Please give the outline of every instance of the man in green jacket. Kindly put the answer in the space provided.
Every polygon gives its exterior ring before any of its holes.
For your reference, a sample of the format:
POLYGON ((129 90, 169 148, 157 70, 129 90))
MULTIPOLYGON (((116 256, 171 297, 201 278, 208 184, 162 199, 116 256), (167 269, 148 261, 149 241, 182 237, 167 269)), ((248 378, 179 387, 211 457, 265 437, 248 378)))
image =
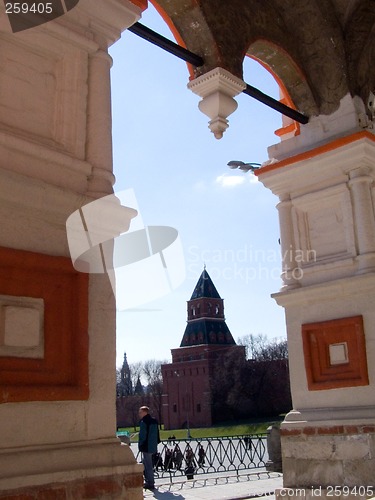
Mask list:
POLYGON ((151 417, 149 407, 143 405, 139 410, 140 423, 139 440, 138 445, 139 449, 142 453, 142 462, 144 466, 144 475, 145 479, 144 488, 147 489, 153 490, 155 486, 154 483, 154 476, 152 455, 157 452, 157 446, 160 441, 158 422, 155 418, 151 417))

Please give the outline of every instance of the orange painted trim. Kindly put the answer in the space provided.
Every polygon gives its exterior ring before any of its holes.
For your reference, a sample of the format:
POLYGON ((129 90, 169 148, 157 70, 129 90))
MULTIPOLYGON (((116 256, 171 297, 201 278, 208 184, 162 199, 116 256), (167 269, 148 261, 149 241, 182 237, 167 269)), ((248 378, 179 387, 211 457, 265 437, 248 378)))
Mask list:
MULTIPOLYGON (((246 56, 256 61, 265 69, 270 73, 275 80, 279 87, 281 91, 282 95, 280 102, 292 108, 292 109, 296 109, 296 108, 283 82, 279 77, 272 69, 268 64, 254 56, 247 53, 246 52, 246 56)), ((285 128, 289 129, 285 134, 295 130, 295 136, 300 135, 300 124, 294 120, 291 125, 285 128)), ((282 128, 275 131, 275 135, 279 136, 284 134, 277 133, 284 129, 282 128)))
POLYGON ((143 11, 147 9, 148 5, 148 0, 130 0, 131 4, 132 3, 141 9, 141 11, 143 11))
POLYGON ((69 258, 51 256, 43 254, 0 247, 0 294, 7 296, 41 298, 44 302, 44 358, 0 356, 0 403, 30 401, 84 400, 89 398, 88 351, 89 346, 88 331, 88 291, 89 275, 75 271, 69 258))
POLYGON ((296 109, 292 100, 283 82, 280 78, 272 69, 269 65, 260 59, 253 55, 246 53, 246 56, 256 61, 257 62, 272 75, 281 90, 282 96, 283 97, 279 100, 294 109, 296 109))
POLYGON ((375 135, 367 131, 359 131, 348 136, 342 137, 332 141, 326 144, 307 151, 264 167, 254 172, 258 176, 293 164, 307 160, 328 152, 339 148, 362 139, 368 139, 375 143, 375 135))
POLYGON ((289 126, 283 127, 275 131, 274 134, 280 137, 289 133, 296 131, 295 135, 298 135, 297 132, 296 124, 295 123, 291 123, 289 126))
POLYGON ((364 386, 369 384, 364 329, 362 315, 302 325, 303 350, 308 387, 309 391, 325 390, 349 387, 364 386), (345 343, 348 351, 347 361, 339 364, 330 364, 329 346, 338 343, 345 343))
MULTIPOLYGON (((158 3, 156 0, 150 0, 150 2, 154 7, 159 14, 167 25, 172 33, 173 36, 178 44, 186 49, 187 48, 185 43, 177 29, 171 19, 166 12, 158 3)), ((194 73, 194 67, 191 63, 186 63, 191 80, 195 78, 194 73)))

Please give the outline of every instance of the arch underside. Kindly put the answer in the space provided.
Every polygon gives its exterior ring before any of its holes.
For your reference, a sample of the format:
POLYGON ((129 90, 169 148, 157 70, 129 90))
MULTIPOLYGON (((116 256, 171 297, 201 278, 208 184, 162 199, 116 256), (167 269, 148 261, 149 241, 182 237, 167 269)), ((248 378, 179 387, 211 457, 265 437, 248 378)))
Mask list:
POLYGON ((206 63, 193 71, 196 77, 219 66, 242 78, 243 57, 248 54, 263 62, 282 82, 296 108, 308 115, 329 114, 337 109, 342 98, 347 94, 358 95, 366 102, 370 91, 375 88, 375 73, 372 62, 375 54, 374 42, 375 4, 372 0, 312 0, 308 2, 297 0, 233 0, 226 2, 219 0, 157 0, 157 4, 163 9, 188 49, 202 57, 206 63))

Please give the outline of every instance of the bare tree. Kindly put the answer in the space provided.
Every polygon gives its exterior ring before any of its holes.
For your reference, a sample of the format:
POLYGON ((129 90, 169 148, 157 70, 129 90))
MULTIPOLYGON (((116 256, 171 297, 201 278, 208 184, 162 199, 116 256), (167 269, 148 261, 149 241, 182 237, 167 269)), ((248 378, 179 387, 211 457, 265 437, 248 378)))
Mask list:
POLYGON ((152 384, 156 381, 162 380, 161 365, 166 363, 166 361, 161 361, 152 359, 152 360, 145 361, 143 367, 143 373, 145 376, 148 385, 152 384))
POLYGON ((117 398, 121 396, 122 395, 121 386, 121 368, 116 368, 116 396, 117 398))
POLYGON ((119 384, 121 381, 121 368, 117 367, 116 370, 116 384, 119 384))
POLYGON ((239 417, 238 410, 241 409, 246 413, 250 413, 249 402, 246 393, 247 379, 242 375, 246 366, 246 360, 242 357, 238 358, 237 352, 229 352, 220 358, 220 362, 213 365, 210 380, 213 415, 214 421, 229 420, 239 417))
POLYGON ((214 417, 217 421, 221 419, 244 418, 259 416, 272 416, 289 411, 291 407, 291 401, 287 353, 287 344, 285 339, 276 339, 270 340, 266 335, 248 335, 238 340, 238 344, 245 345, 248 359, 241 361, 234 353, 230 353, 223 359, 221 364, 215 366, 211 378, 212 402, 214 410, 214 417))
POLYGON ((141 361, 137 362, 136 362, 129 364, 130 373, 133 390, 133 392, 136 387, 138 382, 141 378, 143 371, 143 364, 141 361))
POLYGON ((130 422, 135 427, 138 422, 138 408, 145 404, 151 407, 152 411, 158 418, 160 425, 162 424, 162 405, 163 383, 161 365, 168 361, 148 360, 144 362, 141 361, 129 364, 129 372, 131 393, 123 390, 123 386, 121 374, 121 368, 116 369, 117 393, 117 409, 118 417, 123 422, 130 422))
POLYGON ((239 338, 236 342, 240 345, 244 345, 246 349, 247 359, 252 359, 258 361, 269 361, 283 359, 288 359, 288 351, 287 340, 284 338, 275 338, 271 340, 264 334, 260 334, 256 335, 252 334, 247 335, 239 338))
POLYGON ((147 383, 147 391, 153 401, 153 405, 154 409, 157 414, 160 426, 162 422, 162 405, 163 383, 162 373, 161 366, 167 362, 165 361, 153 360, 149 360, 144 363, 143 368, 143 373, 146 379, 147 383))

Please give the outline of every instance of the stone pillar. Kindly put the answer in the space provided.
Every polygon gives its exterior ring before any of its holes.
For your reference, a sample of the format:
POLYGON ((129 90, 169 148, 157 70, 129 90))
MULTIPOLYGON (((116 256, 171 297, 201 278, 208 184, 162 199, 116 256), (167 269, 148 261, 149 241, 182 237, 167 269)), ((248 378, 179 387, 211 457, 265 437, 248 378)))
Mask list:
POLYGON ((108 53, 100 49, 89 57, 89 91, 88 100, 87 123, 88 138, 87 147, 87 159, 92 166, 92 173, 89 179, 88 192, 87 194, 94 197, 104 196, 110 192, 115 180, 112 171, 112 140, 111 129, 112 125, 111 114, 111 102, 110 71, 112 64, 112 59, 108 53))
POLYGON ((292 219, 292 204, 291 199, 287 198, 276 205, 279 212, 280 228, 280 240, 282 259, 282 272, 281 277, 284 283, 284 288, 288 287, 289 289, 294 288, 299 286, 298 281, 300 272, 299 272, 295 258, 295 250, 292 219))
MULTIPOLYGON (((139 19, 142 8, 127 0, 80 0, 78 5, 57 20, 15 34, 0 32, 1 76, 0 108, 3 112, 0 127, 0 263, 0 419, 1 437, 0 464, 0 498, 75 498, 142 499, 142 466, 137 464, 131 450, 116 437, 115 396, 115 303, 108 276, 80 273, 73 268, 68 247, 66 221, 70 215, 99 196, 111 194, 113 185, 111 139, 108 47, 118 39, 122 31, 139 19)), ((108 220, 106 230, 111 231, 112 221, 108 220)))
POLYGON ((327 498, 338 494, 346 498, 370 497, 374 495, 373 483, 375 432, 375 313, 373 305, 375 290, 374 260, 375 238, 374 196, 372 188, 375 178, 375 136, 372 129, 353 128, 353 124, 360 123, 356 107, 346 95, 339 110, 329 117, 317 117, 301 128, 301 134, 269 148, 269 157, 277 159, 257 172, 261 182, 280 198, 279 210, 283 253, 285 244, 294 250, 300 274, 297 287, 284 286, 281 291, 273 295, 278 304, 285 308, 289 351, 289 362, 293 408, 281 425, 281 435, 284 490, 278 492, 278 498, 327 498))
POLYGON ((353 209, 355 220, 358 250, 359 272, 361 273, 375 270, 375 235, 374 212, 374 208, 371 190, 374 179, 369 175, 371 171, 367 166, 349 171, 349 177, 350 179, 348 184, 352 194, 353 209))

